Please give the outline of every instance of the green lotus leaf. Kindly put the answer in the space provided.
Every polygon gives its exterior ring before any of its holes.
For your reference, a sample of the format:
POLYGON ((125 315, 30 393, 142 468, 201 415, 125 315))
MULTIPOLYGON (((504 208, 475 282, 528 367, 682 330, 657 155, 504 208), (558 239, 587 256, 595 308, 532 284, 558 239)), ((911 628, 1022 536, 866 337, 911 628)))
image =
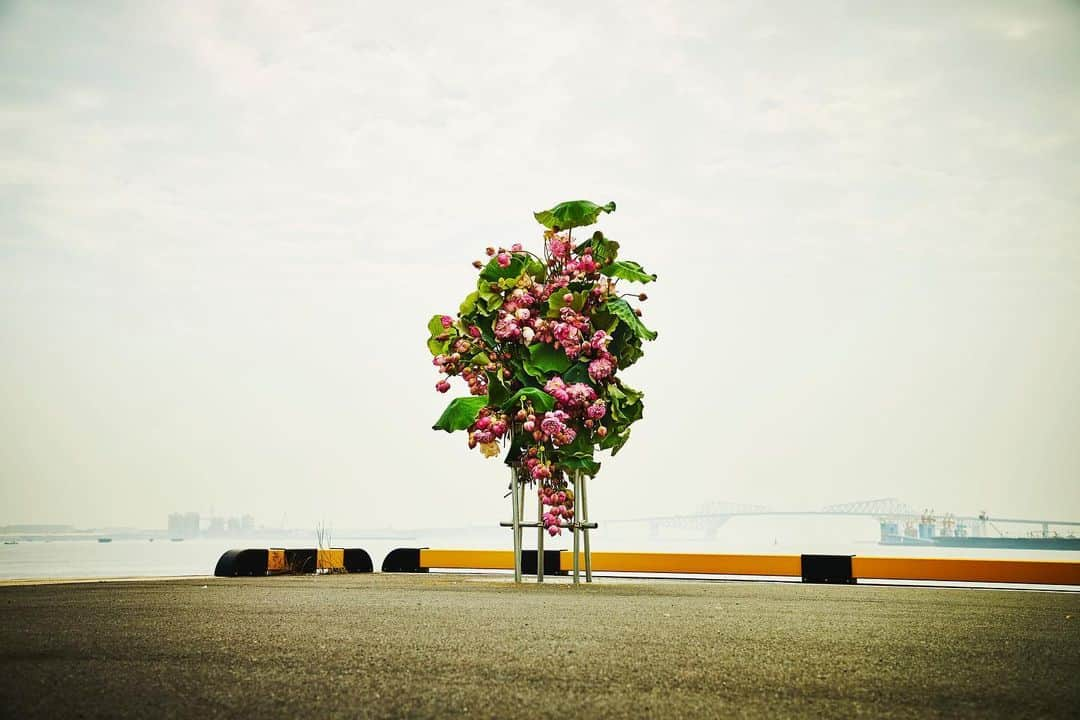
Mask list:
POLYGON ((657 276, 646 272, 641 265, 633 261, 616 261, 601 268, 600 272, 609 277, 614 277, 634 282, 648 283, 656 280, 657 276))
POLYGON ((534 216, 539 223, 550 229, 557 229, 564 230, 594 224, 601 212, 612 213, 616 208, 614 201, 602 206, 583 200, 562 202, 548 210, 535 212, 534 216))
POLYGON ((452 400, 432 428, 449 432, 466 429, 474 423, 480 412, 488 403, 488 395, 457 398, 452 400))
POLYGON ((474 291, 467 296, 462 302, 459 307, 459 314, 463 316, 468 315, 474 312, 476 308, 477 302, 479 299, 479 291, 474 291))
POLYGON ((452 333, 456 332, 452 326, 449 328, 445 328, 442 323, 443 314, 437 314, 432 317, 427 326, 430 335, 433 337, 441 335, 445 333, 452 333))
POLYGON ((533 407, 536 412, 541 413, 547 412, 553 409, 555 404, 554 398, 539 388, 531 387, 526 387, 517 391, 507 400, 500 405, 504 410, 514 411, 521 407, 521 402, 523 399, 531 402, 533 407))
POLYGON ((580 471, 590 477, 595 477, 599 471, 602 464, 590 458, 580 457, 571 457, 570 458, 560 459, 558 463, 564 470, 575 471, 580 471))
POLYGON ((489 403, 493 406, 504 407, 511 394, 510 390, 498 374, 491 372, 486 372, 489 403))
POLYGON ((503 267, 498 264, 497 257, 493 257, 481 271, 479 276, 480 280, 490 283, 499 281, 500 279, 515 278, 519 277, 522 273, 526 266, 526 262, 523 256, 518 254, 513 254, 507 266, 503 267))
POLYGON ((572 297, 571 302, 567 303, 563 297, 567 294, 563 292, 553 292, 548 300, 548 308, 547 317, 551 318, 555 318, 559 317, 559 311, 568 305, 578 312, 582 310, 588 297, 588 292, 571 293, 572 297))
POLYGON ((586 383, 591 385, 592 381, 588 374, 588 367, 587 363, 578 362, 574 362, 561 376, 564 381, 568 384, 579 383, 586 383))
POLYGON ((600 449, 610 449, 613 457, 619 452, 629 439, 630 433, 630 428, 626 427, 622 432, 610 432, 606 437, 602 439, 599 445, 600 449))
POLYGON ((561 373, 569 368, 572 362, 562 350, 546 343, 537 342, 529 347, 531 365, 545 373, 550 372, 561 373))
POLYGON ((633 309, 625 299, 621 298, 616 298, 607 301, 603 306, 631 329, 635 335, 642 339, 653 340, 657 339, 658 333, 647 328, 642 321, 638 318, 633 309))
POLYGON ((608 349, 618 360, 618 369, 624 369, 632 365, 644 355, 641 348, 642 340, 626 325, 619 323, 612 332, 612 340, 608 349))

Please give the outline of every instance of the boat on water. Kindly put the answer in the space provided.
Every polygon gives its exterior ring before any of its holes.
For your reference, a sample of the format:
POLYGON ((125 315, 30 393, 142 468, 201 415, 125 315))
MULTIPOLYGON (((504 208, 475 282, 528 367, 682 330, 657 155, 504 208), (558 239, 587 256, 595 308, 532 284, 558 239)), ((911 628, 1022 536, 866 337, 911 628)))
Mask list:
POLYGON ((2 544, 9 545, 14 545, 18 544, 18 541, 11 540, 7 540, 2 544))
POLYGON ((990 523, 989 518, 981 515, 975 528, 949 515, 942 517, 940 526, 932 512, 922 515, 918 523, 911 519, 901 527, 899 519, 882 519, 880 523, 880 545, 964 548, 973 549, 1012 549, 1080 551, 1080 537, 1050 534, 1045 526, 1042 533, 1023 536, 1013 536, 1002 534, 993 537, 986 531, 990 523))
POLYGON ((112 542, 112 538, 110 537, 100 537, 96 540, 100 543, 110 543, 112 542))
POLYGON ((177 538, 174 537, 169 539, 173 542, 181 542, 185 539, 183 538, 177 538))
POLYGON ((989 549, 1012 549, 1080 551, 1080 538, 1072 537, 943 537, 939 536, 922 538, 899 535, 888 535, 881 538, 880 545, 892 545, 989 549))

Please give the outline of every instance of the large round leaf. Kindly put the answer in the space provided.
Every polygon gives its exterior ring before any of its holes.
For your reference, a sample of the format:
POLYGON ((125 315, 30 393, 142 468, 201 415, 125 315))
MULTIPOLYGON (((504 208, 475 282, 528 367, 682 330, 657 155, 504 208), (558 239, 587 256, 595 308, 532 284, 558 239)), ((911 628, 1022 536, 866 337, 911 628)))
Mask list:
POLYGON ((434 425, 432 429, 450 432, 467 429, 475 422, 481 409, 488 404, 488 397, 484 395, 459 398, 452 400, 434 425))
POLYGON ((534 216, 541 224, 550 229, 556 228, 563 230, 594 224, 601 212, 609 213, 614 212, 616 207, 614 201, 601 206, 586 200, 575 200, 561 203, 548 210, 535 212, 534 216))

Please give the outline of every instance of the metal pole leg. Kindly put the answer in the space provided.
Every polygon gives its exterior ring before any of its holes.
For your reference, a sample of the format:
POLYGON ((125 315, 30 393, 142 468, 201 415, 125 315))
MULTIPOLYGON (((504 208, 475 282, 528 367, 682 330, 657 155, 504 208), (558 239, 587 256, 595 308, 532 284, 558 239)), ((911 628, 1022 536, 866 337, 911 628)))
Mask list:
POLYGON ((545 529, 543 525, 543 503, 540 498, 539 490, 541 481, 537 481, 537 499, 538 507, 537 520, 538 524, 537 537, 537 583, 543 583, 544 579, 544 541, 545 529))
POLYGON ((580 473, 575 471, 572 476, 572 480, 575 503, 575 517, 573 523, 573 584, 580 584, 579 564, 580 542, 580 524, 577 512, 578 493, 580 473))
POLYGON ((511 489, 513 512, 512 524, 514 551, 514 579, 515 583, 521 583, 522 579, 521 556, 521 525, 522 517, 520 503, 520 496, 518 490, 518 483, 515 470, 511 468, 511 489))
POLYGON ((518 506, 519 508, 519 525, 517 529, 517 543, 519 555, 519 564, 522 562, 520 556, 523 552, 523 529, 521 525, 524 521, 525 501, 525 482, 518 482, 517 487, 519 494, 518 506))
MULTIPOLYGON (((583 474, 580 478, 580 497, 576 499, 580 506, 580 515, 581 523, 588 524, 589 520, 588 516, 587 485, 588 478, 583 474)), ((585 573, 587 583, 592 583, 592 578, 590 540, 590 529, 586 527, 583 530, 585 573)))

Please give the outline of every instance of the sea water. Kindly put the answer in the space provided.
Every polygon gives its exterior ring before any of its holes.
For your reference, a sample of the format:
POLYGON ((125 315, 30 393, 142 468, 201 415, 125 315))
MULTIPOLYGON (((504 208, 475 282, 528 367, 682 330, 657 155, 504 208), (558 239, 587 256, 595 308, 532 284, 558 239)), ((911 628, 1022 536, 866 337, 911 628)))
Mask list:
MULTIPOLYGON (((863 518, 785 518, 735 517, 709 537, 698 528, 652 528, 646 523, 623 522, 601 523, 591 538, 592 551, 619 551, 746 554, 846 554, 865 556, 950 557, 1080 561, 1080 552, 1043 550, 979 549, 879 545, 877 523, 863 518)), ((228 537, 191 539, 183 541, 114 538, 113 542, 101 543, 91 540, 20 541, 16 544, 0 544, 0 579, 154 577, 211 575, 220 556, 229 549, 251 547, 314 548, 317 544, 314 531, 308 540, 301 536, 248 538, 228 537)), ((367 549, 377 569, 388 552, 397 547, 423 547, 469 549, 509 549, 513 545, 510 530, 493 526, 417 530, 397 533, 395 537, 354 531, 331 535, 331 546, 367 549)), ((545 549, 571 549, 571 535, 566 531, 560 538, 545 538, 545 549)), ((524 530, 524 548, 536 548, 536 529, 524 530)))

